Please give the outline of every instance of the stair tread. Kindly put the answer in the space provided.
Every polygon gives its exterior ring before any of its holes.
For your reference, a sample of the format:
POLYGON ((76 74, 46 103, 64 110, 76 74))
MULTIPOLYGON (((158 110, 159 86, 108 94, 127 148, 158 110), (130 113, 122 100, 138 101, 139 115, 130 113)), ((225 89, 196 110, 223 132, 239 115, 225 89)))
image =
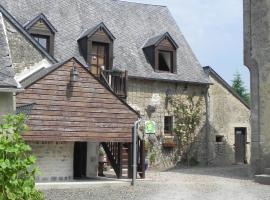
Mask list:
POLYGON ((268 174, 261 174, 259 175, 255 175, 254 179, 255 177, 255 182, 262 184, 269 185, 270 185, 270 175, 268 174))
POLYGON ((265 177, 270 178, 270 175, 266 174, 261 174, 259 175, 255 175, 255 177, 265 177))

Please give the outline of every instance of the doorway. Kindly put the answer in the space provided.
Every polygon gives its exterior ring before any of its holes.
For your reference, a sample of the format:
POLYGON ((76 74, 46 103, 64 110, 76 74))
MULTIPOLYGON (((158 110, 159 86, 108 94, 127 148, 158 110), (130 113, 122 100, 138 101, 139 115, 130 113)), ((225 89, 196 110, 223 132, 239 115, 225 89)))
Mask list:
POLYGON ((248 129, 241 127, 243 128, 235 128, 235 162, 238 163, 246 163, 246 141, 247 137, 246 130, 248 129))
POLYGON ((78 179, 85 178, 86 176, 86 171, 87 153, 87 142, 75 142, 74 147, 74 156, 73 167, 74 173, 73 171, 74 179, 78 179))

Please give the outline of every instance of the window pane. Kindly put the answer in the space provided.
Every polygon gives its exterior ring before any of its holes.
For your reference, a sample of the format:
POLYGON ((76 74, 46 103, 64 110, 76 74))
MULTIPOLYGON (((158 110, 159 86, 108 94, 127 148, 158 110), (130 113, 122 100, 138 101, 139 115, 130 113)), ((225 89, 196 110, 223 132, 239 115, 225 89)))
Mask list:
POLYGON ((97 65, 98 63, 97 64, 98 59, 96 55, 92 55, 92 59, 91 62, 93 65, 97 65))
POLYGON ((39 45, 40 43, 42 47, 46 49, 47 49, 47 38, 39 38, 38 43, 39 41, 39 45))
POLYGON ((102 57, 104 57, 105 53, 105 46, 101 45, 100 45, 98 49, 98 55, 102 57))
POLYGON ((98 46, 95 44, 93 44, 92 47, 92 54, 97 54, 97 50, 98 46))
POLYGON ((98 57, 98 65, 100 66, 104 66, 105 62, 104 64, 104 58, 102 57, 98 57))
POLYGON ((170 71, 172 63, 172 52, 164 51, 160 51, 159 54, 159 70, 164 71, 170 71))
POLYGON ((173 120, 172 116, 165 116, 164 119, 164 133, 172 133, 173 129, 173 120))

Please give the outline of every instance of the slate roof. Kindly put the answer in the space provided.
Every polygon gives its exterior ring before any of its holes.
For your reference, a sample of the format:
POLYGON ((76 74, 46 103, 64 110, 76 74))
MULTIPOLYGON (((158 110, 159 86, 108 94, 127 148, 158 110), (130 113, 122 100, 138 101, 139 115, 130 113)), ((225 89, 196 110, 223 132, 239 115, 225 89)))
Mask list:
POLYGON ((51 23, 58 31, 55 36, 55 50, 54 55, 57 60, 65 60, 71 57, 80 57, 77 40, 85 31, 90 29, 100 23, 103 22, 115 37, 114 46, 114 67, 123 70, 128 70, 129 76, 138 78, 168 81, 186 82, 190 82, 202 84, 208 84, 209 80, 185 39, 181 33, 175 21, 166 7, 128 2, 116 0, 44 0, 1 0, 1 4, 15 17, 17 21, 23 24, 35 18, 39 13, 43 13, 51 23), (177 51, 177 70, 178 74, 164 73, 156 73, 147 61, 143 52, 143 47, 150 38, 166 32, 170 34, 179 47, 177 51))
POLYGON ((17 83, 14 78, 15 73, 12 67, 12 63, 11 59, 10 54, 7 37, 5 28, 2 15, 0 12, 0 88, 17 88, 17 83))
POLYGON ((219 82, 234 96, 243 104, 249 109, 250 109, 250 106, 244 101, 242 97, 240 97, 228 83, 217 73, 214 69, 209 66, 207 66, 203 67, 203 68, 205 72, 208 76, 211 75, 219 82))

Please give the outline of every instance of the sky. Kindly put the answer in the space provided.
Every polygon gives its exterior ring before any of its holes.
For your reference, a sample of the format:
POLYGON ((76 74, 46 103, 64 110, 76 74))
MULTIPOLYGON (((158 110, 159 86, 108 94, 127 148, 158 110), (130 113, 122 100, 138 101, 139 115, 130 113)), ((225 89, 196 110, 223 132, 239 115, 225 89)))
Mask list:
POLYGON ((237 70, 241 75, 247 89, 249 90, 249 71, 243 64, 243 6, 242 0, 128 0, 133 2, 154 4, 157 5, 164 5, 168 7, 181 30, 202 66, 210 66, 224 79, 230 84, 237 70))

